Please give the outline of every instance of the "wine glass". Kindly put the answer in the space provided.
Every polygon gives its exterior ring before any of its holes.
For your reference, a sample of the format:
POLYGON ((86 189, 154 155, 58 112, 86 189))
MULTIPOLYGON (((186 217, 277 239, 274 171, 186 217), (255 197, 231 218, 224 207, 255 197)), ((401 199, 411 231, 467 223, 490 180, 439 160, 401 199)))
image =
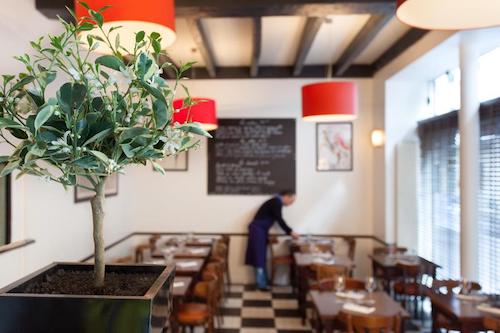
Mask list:
POLYGON ((187 241, 193 241, 194 239, 194 233, 195 232, 192 231, 188 232, 187 237, 187 241))
POLYGON ((331 242, 330 246, 331 246, 330 250, 332 255, 335 255, 335 242, 332 238, 331 242))
POLYGON ((469 295, 471 290, 472 285, 470 281, 469 281, 465 278, 462 277, 461 279, 460 286, 460 293, 464 295, 469 295))
POLYGON ((365 282, 365 288, 369 294, 375 291, 376 289, 376 281, 374 277, 371 276, 367 278, 365 282))
POLYGON ((345 281, 344 276, 340 275, 338 276, 337 276, 335 284, 335 289, 337 293, 342 292, 344 291, 345 287, 345 281))

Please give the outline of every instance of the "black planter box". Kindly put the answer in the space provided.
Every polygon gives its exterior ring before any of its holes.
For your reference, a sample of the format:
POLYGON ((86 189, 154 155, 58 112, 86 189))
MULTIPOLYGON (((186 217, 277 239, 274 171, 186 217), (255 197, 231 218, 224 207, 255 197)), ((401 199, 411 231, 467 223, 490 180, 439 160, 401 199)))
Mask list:
POLYGON ((18 293, 29 283, 59 269, 72 270, 93 270, 93 265, 76 263, 54 263, 0 290, 0 333, 7 333, 160 333, 166 324, 172 308, 172 293, 174 274, 174 268, 170 267, 154 265, 106 265, 106 272, 149 273, 158 273, 158 277, 144 296, 56 295, 18 293))

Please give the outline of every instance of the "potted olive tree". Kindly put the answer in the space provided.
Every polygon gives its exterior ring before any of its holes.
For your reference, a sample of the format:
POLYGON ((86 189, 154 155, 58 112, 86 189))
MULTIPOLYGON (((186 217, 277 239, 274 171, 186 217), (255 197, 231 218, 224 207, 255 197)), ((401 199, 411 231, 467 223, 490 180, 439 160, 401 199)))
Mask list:
MULTIPOLYGON (((129 50, 121 45, 119 37, 111 42, 109 35, 114 28, 104 32, 102 10, 93 10, 83 3, 90 14, 81 21, 69 22, 60 19, 65 31, 58 35, 50 35, 31 42, 34 53, 16 57, 25 65, 26 71, 16 76, 3 75, 0 87, 0 136, 3 144, 11 146, 11 155, 0 157, 0 161, 7 163, 0 176, 5 176, 17 170, 19 176, 34 175, 59 183, 65 187, 81 187, 96 193, 91 200, 95 254, 95 265, 56 263, 9 286, 0 292, 0 331, 4 333, 15 332, 154 332, 162 330, 168 315, 170 302, 169 291, 173 277, 173 269, 162 266, 124 266, 104 264, 104 188, 107 178, 114 173, 123 172, 126 165, 151 163, 156 171, 163 172, 163 168, 154 162, 197 146, 196 135, 210 137, 197 123, 176 124, 172 120, 174 111, 172 102, 184 73, 191 66, 171 67, 177 74, 177 81, 168 84, 161 76, 162 71, 169 63, 159 65, 161 35, 154 33, 147 35, 142 31, 136 32, 134 48, 129 50), (85 40, 78 39, 78 33, 99 30, 105 37, 89 34, 85 40), (104 44, 111 50, 109 55, 96 54, 96 49, 104 44), (51 84, 58 84, 55 96, 47 96, 46 89, 51 84)), ((192 103, 188 96, 183 103, 187 106, 192 103)))

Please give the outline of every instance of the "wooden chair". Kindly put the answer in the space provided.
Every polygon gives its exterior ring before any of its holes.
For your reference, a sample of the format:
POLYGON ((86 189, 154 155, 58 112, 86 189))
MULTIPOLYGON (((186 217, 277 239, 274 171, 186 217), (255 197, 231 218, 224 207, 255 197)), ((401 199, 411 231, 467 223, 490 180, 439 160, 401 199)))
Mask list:
MULTIPOLYGON (((345 283, 345 290, 352 291, 361 291, 365 289, 365 285, 364 281, 358 279, 346 277, 344 281, 345 283)), ((335 284, 336 280, 332 279, 325 279, 317 282, 317 283, 310 286, 310 289, 314 290, 327 291, 333 291, 335 288, 335 284)))
POLYGON ((134 257, 132 256, 123 256, 125 257, 121 257, 115 258, 115 259, 111 261, 111 263, 118 264, 131 264, 135 262, 134 257))
POLYGON ((327 279, 335 279, 339 276, 343 276, 346 277, 348 276, 348 271, 347 267, 339 265, 316 264, 315 264, 311 266, 311 268, 315 273, 316 281, 321 281, 327 279))
POLYGON ((151 247, 149 243, 147 244, 141 244, 137 246, 136 247, 134 252, 135 254, 135 261, 136 263, 140 263, 144 262, 147 259, 148 255, 144 252, 148 252, 151 253, 151 247))
POLYGON ((404 254, 407 252, 407 248, 405 247, 395 247, 385 246, 383 247, 375 247, 373 250, 373 254, 378 255, 382 254, 383 255, 387 255, 392 253, 393 254, 404 254))
POLYGON ((500 318, 498 317, 485 316, 483 320, 484 327, 488 330, 496 333, 500 333, 500 318))
POLYGON ((230 267, 229 262, 229 258, 230 240, 230 236, 228 235, 221 235, 221 241, 225 244, 227 249, 226 254, 226 258, 225 265, 226 263, 225 271, 226 281, 228 285, 231 285, 230 267))
POLYGON ((348 248, 347 256, 353 261, 355 260, 355 259, 356 239, 353 237, 342 237, 343 241, 347 244, 348 248))
POLYGON ((268 244, 271 260, 270 280, 270 284, 273 285, 277 270, 278 266, 288 266, 290 274, 290 281, 292 282, 294 278, 294 273, 292 268, 293 262, 293 258, 290 254, 284 255, 274 255, 274 246, 278 244, 279 242, 278 236, 274 235, 270 235, 268 239, 268 244))
POLYGON ((320 243, 322 244, 305 244, 300 246, 300 252, 305 253, 309 253, 311 252, 313 246, 317 251, 325 253, 330 252, 333 254, 332 245, 330 244, 326 244, 320 243))
POLYGON ((224 291, 226 286, 224 282, 224 277, 227 276, 227 270, 228 266, 227 261, 228 256, 227 254, 228 252, 227 247, 224 243, 217 241, 212 251, 212 254, 209 260, 209 263, 218 263, 221 274, 219 283, 222 289, 221 294, 224 298, 224 291))
POLYGON ((420 263, 414 264, 398 262, 396 265, 396 267, 402 274, 399 280, 394 283, 394 291, 397 297, 401 299, 404 306, 406 307, 408 301, 413 298, 414 304, 414 310, 415 314, 418 314, 418 308, 419 300, 421 304, 421 302, 426 295, 426 287, 422 283, 422 267, 420 263))
POLYGON ((201 326, 205 327, 207 333, 214 333, 214 317, 217 305, 217 297, 216 293, 218 282, 216 277, 212 280, 208 281, 202 281, 197 283, 194 288, 204 301, 203 303, 185 303, 180 305, 179 309, 175 315, 176 324, 182 327, 187 327, 201 326))
MULTIPOLYGON (((460 331, 461 327, 459 323, 444 315, 440 309, 439 305, 435 304, 431 299, 432 330, 432 332, 440 332, 441 330, 445 330, 445 332, 454 331, 460 331)), ((454 289, 459 287, 461 283, 459 280, 434 280, 430 289, 430 292, 442 294, 452 294, 454 289)), ((476 282, 471 282, 472 290, 481 290, 480 284, 476 282)))
POLYGON ((386 333, 389 332, 399 333, 401 329, 401 319, 400 315, 393 316, 386 317, 388 316, 364 315, 356 315, 344 313, 341 312, 341 315, 346 323, 347 328, 347 332, 352 333, 356 332, 361 333, 377 333, 382 332, 386 333))

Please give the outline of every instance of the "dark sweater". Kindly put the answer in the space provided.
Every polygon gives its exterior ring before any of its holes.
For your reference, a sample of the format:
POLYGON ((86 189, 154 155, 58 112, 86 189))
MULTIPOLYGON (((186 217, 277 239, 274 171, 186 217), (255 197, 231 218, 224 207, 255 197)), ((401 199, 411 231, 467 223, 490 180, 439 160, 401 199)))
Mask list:
POLYGON ((292 229, 287 225, 282 216, 282 211, 283 203, 279 197, 274 197, 265 202, 259 209, 255 215, 254 220, 269 220, 276 221, 284 231, 288 234, 292 233, 292 229))

